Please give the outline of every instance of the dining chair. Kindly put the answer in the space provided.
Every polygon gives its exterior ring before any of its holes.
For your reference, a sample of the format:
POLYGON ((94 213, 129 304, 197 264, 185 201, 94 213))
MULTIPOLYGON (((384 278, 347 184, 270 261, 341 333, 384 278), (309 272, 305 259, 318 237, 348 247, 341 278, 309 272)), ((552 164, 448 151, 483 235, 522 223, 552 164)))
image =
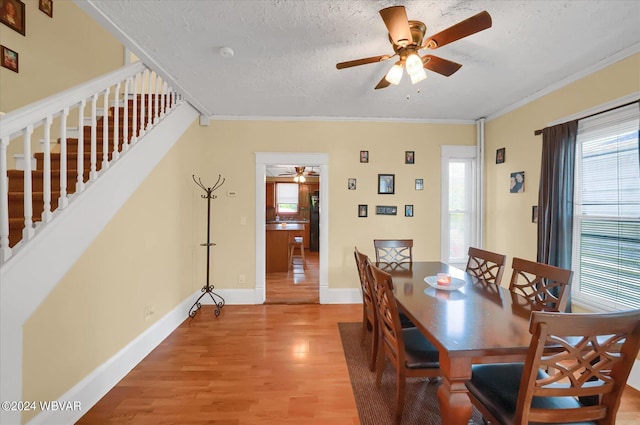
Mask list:
POLYGON ((374 239, 374 245, 377 263, 412 263, 412 257, 413 239, 399 239, 395 240, 387 239, 374 239))
POLYGON ((624 312, 583 314, 533 311, 530 322, 531 343, 524 363, 483 364, 473 366, 471 379, 466 383, 472 402, 491 424, 518 425, 533 423, 556 423, 582 425, 614 425, 622 394, 634 362, 640 349, 640 309, 624 312), (553 370, 554 374, 548 374, 545 370, 553 370), (585 397, 591 402, 582 402, 585 397))
POLYGON ((404 404, 406 377, 416 377, 435 378, 440 376, 439 355, 436 348, 416 327, 406 328, 402 327, 398 310, 393 292, 393 284, 391 275, 383 271, 367 260, 366 264, 371 277, 372 286, 376 301, 380 343, 377 368, 376 385, 380 386, 385 362, 388 358, 396 370, 396 425, 401 422, 404 404))
POLYGON ((377 359, 378 343, 378 324, 375 300, 374 295, 372 291, 371 284, 366 267, 368 256, 362 253, 355 246, 354 251, 355 260, 361 285, 363 300, 362 335, 361 340, 361 344, 365 343, 367 332, 372 331, 370 353, 369 369, 374 372, 377 359))
POLYGON ((485 286, 495 285, 497 287, 499 286, 503 275, 506 261, 506 255, 504 255, 481 249, 473 247, 469 247, 468 252, 468 259, 465 271, 477 279, 477 282, 485 286))
POLYGON ((509 289, 513 293, 523 296, 527 305, 533 310, 544 311, 552 311, 561 312, 565 311, 570 291, 570 284, 573 272, 569 270, 541 263, 535 262, 515 257, 512 262, 512 274, 509 289))

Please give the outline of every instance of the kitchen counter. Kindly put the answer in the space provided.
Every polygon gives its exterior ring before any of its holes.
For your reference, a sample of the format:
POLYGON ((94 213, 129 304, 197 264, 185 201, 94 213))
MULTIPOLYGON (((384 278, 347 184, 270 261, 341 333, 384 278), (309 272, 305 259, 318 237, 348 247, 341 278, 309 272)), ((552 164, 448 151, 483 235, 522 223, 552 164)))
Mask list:
POLYGON ((288 260, 288 245, 290 240, 296 236, 302 236, 306 238, 307 225, 287 222, 274 223, 266 224, 266 273, 277 272, 287 272, 289 267, 288 260))

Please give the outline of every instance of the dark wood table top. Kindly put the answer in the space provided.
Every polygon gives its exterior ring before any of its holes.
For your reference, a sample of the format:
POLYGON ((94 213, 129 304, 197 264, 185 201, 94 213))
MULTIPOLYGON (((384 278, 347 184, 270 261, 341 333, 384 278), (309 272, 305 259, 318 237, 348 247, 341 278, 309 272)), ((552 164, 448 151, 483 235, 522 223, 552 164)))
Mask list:
POLYGON ((520 306, 519 302, 526 303, 520 296, 511 293, 506 287, 485 286, 465 272, 439 262, 415 262, 392 268, 380 264, 381 268, 392 275, 396 299, 399 306, 412 320, 417 327, 438 347, 439 351, 446 351, 449 357, 470 357, 478 358, 505 355, 516 355, 525 354, 529 346, 531 337, 529 326, 530 308, 520 306), (424 279, 428 276, 434 276, 439 272, 448 272, 453 277, 465 280, 466 284, 460 289, 451 291, 441 290, 431 287, 424 279))

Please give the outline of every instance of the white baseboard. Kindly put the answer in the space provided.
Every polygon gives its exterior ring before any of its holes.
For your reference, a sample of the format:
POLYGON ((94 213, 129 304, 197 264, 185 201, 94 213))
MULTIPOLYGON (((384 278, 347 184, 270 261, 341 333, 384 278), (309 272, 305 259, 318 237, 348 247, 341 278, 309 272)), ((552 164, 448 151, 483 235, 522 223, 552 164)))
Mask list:
POLYGON ((28 422, 29 425, 75 423, 125 376, 145 357, 154 349, 188 317, 188 310, 196 298, 190 296, 176 307, 142 333, 112 357, 60 397, 58 401, 63 402, 80 402, 81 410, 75 411, 43 411, 28 422))

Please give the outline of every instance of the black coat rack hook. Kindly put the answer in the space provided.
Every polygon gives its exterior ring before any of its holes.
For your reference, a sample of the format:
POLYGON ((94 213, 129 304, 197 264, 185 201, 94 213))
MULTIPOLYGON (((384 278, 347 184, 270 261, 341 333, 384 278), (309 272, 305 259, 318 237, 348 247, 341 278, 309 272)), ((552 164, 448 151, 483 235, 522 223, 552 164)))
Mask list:
POLYGON ((225 303, 224 299, 218 294, 213 291, 214 286, 210 282, 210 247, 216 245, 210 240, 211 208, 211 200, 218 198, 213 192, 220 188, 225 182, 225 180, 220 174, 214 186, 210 187, 205 186, 200 178, 196 179, 195 175, 192 176, 193 181, 202 189, 207 193, 200 196, 204 199, 207 199, 207 242, 200 246, 207 246, 207 259, 206 280, 206 284, 201 291, 203 292, 190 309, 189 312, 189 316, 193 318, 201 307, 200 300, 207 294, 211 297, 216 307, 214 313, 217 318, 220 314, 221 310, 225 303))

